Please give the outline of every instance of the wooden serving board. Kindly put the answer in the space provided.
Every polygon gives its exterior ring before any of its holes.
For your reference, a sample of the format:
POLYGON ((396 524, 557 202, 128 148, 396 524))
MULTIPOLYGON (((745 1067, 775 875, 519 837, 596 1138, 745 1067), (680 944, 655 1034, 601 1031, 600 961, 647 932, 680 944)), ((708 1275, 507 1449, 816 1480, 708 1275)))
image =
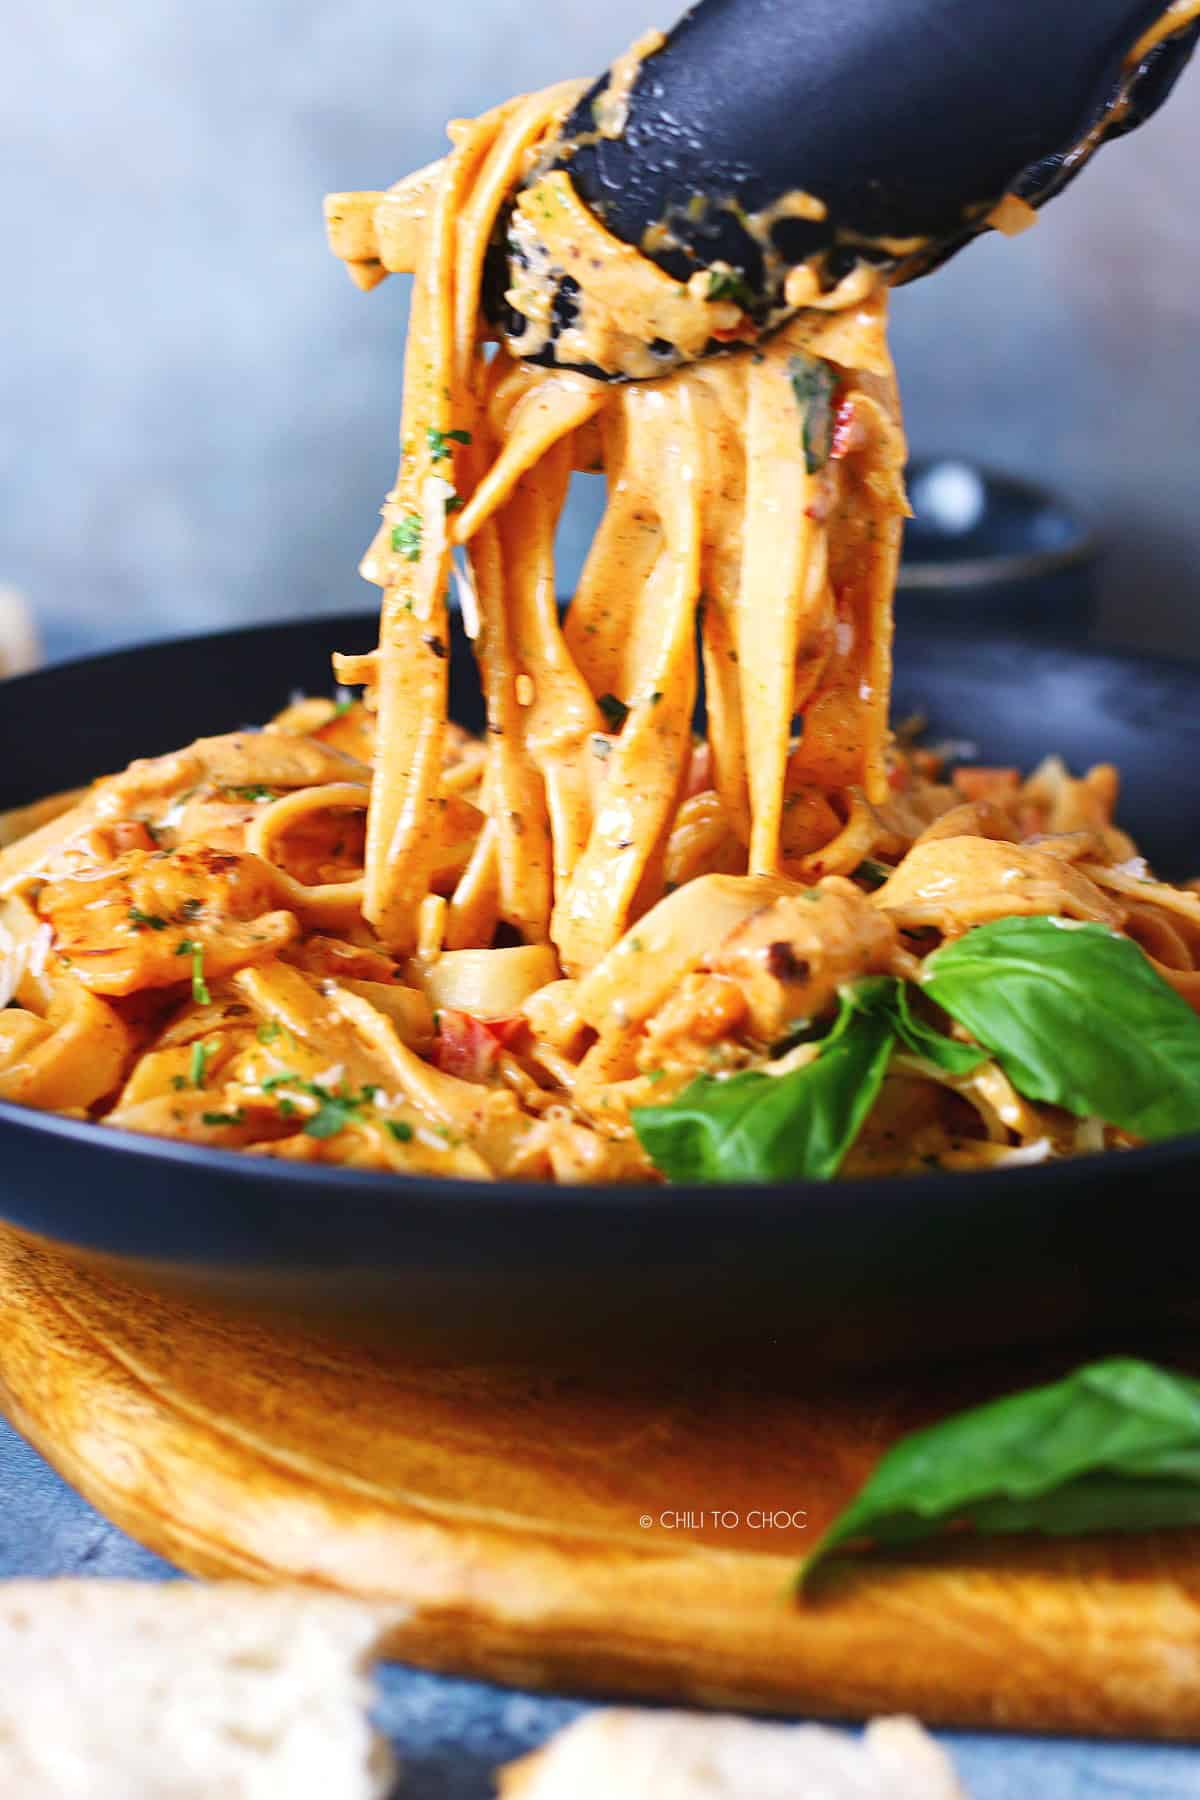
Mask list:
POLYGON ((401 1361, 235 1321, 174 1300, 150 1298, 0 1231, 0 1402, 12 1421, 89 1500, 135 1537, 195 1574, 310 1583, 376 1599, 392 1618, 390 1651, 427 1667, 531 1686, 850 1717, 906 1709, 933 1723, 1185 1738, 1200 1736, 1200 1531, 1052 1544, 1028 1539, 954 1546, 835 1567, 803 1605, 790 1592, 798 1556, 895 1437, 918 1422, 1069 1366, 1078 1358, 887 1379, 856 1391, 806 1390, 802 1372, 776 1389, 742 1378, 645 1372, 606 1380, 542 1369, 408 1369, 401 1361))

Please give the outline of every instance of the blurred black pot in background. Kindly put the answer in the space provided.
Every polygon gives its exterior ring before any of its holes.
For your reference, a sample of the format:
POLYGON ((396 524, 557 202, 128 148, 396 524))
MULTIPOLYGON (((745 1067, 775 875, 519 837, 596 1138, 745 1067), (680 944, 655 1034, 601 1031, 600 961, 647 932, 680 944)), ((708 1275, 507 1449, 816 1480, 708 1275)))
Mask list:
POLYGON ((1087 637, 1096 617, 1098 546, 1094 535, 1062 500, 1036 484, 952 458, 914 459, 909 470, 909 493, 915 516, 907 525, 897 601, 898 625, 960 632, 1009 631, 1024 637, 1079 639, 1087 637))

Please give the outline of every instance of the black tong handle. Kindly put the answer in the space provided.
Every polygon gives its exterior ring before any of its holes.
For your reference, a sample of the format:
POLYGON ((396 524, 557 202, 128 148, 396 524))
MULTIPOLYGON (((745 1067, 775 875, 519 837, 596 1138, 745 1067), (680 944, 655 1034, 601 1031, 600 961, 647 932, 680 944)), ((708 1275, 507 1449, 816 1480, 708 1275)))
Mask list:
MULTIPOLYGON (((610 74, 595 83, 567 122, 556 161, 606 228, 682 281, 717 264, 738 271, 745 310, 762 327, 781 315, 786 268, 808 262, 829 289, 864 259, 905 280, 934 266, 987 226, 987 215, 1008 192, 1038 204, 1065 187, 1099 141, 1140 124, 1165 99, 1195 45, 1200 20, 1170 34, 1133 70, 1127 60, 1145 32, 1168 12, 1163 0, 700 0, 635 72, 619 136, 597 134, 610 74), (820 202, 824 217, 799 216, 779 204, 799 190, 820 202)), ((569 294, 557 309, 565 321, 572 316, 569 294)), ((540 360, 555 361, 552 342, 540 360)))

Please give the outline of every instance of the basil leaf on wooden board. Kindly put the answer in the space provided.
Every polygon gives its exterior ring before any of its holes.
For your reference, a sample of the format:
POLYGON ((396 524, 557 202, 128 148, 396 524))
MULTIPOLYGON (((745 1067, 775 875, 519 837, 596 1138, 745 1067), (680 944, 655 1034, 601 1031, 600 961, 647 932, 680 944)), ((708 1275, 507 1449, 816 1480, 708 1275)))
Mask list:
POLYGON ((1017 1089, 1030 1099, 1053 1103, 1081 1116, 1095 1116, 1151 1141, 1200 1129, 1200 1019, 1156 971, 1138 945, 1101 925, 1037 917, 1017 917, 980 925, 931 954, 923 967, 921 988, 995 1056, 1017 1089))
POLYGON ((903 1438, 887 1452, 856 1497, 823 1534, 801 1566, 797 1585, 803 1586, 818 1563, 853 1541, 897 1545, 938 1535, 949 1525, 966 1523, 982 1534, 1039 1533, 1054 1535, 1133 1531, 1200 1524, 1200 1382, 1141 1360, 1115 1358, 1084 1366, 1060 1381, 990 1402, 903 1438))
POLYGON ((860 1010, 848 989, 837 1021, 814 1061, 785 1075, 773 1076, 751 1071, 722 1078, 701 1075, 668 1104, 634 1109, 631 1116, 636 1135, 656 1166, 674 1182, 778 1181, 797 1178, 827 1179, 835 1175, 877 1097, 895 1044, 890 1016, 883 1010, 860 1010))

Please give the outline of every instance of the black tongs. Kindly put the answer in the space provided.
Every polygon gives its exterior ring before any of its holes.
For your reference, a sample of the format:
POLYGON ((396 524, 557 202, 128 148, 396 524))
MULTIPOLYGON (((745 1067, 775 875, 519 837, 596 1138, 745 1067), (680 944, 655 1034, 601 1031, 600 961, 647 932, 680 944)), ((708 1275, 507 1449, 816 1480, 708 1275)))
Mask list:
MULTIPOLYGON (((1142 123, 1166 98, 1195 46, 1200 20, 1183 0, 940 0, 699 0, 658 48, 636 66, 618 135, 599 135, 611 73, 596 82, 569 118, 553 159, 606 229, 683 282, 708 271, 714 293, 736 295, 751 328, 768 329, 792 310, 784 293, 787 271, 806 265, 827 294, 865 261, 899 282, 928 272, 996 220, 998 205, 1038 207, 1065 187, 1101 143, 1142 123)), ((573 362, 555 343, 580 315, 580 285, 566 278, 554 288, 552 335, 532 360, 573 362)), ((677 346, 660 342, 654 348, 664 370, 684 359, 677 346)), ((572 364, 609 377, 645 372, 578 361, 572 364)), ((519 355, 523 320, 509 314, 510 341, 519 355)), ((519 265, 528 254, 513 241, 509 258, 519 265)))

